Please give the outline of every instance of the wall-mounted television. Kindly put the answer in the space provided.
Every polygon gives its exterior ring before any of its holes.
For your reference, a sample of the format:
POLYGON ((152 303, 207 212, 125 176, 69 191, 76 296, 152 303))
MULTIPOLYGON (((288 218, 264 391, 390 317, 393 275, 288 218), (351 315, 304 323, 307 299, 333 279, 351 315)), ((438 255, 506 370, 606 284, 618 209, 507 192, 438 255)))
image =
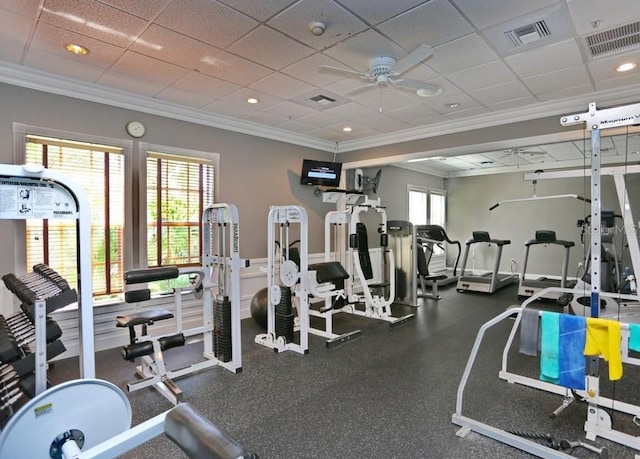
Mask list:
POLYGON ((308 185, 332 187, 334 188, 339 186, 340 179, 341 175, 342 163, 305 159, 304 158, 302 166, 301 179, 301 184, 308 185))

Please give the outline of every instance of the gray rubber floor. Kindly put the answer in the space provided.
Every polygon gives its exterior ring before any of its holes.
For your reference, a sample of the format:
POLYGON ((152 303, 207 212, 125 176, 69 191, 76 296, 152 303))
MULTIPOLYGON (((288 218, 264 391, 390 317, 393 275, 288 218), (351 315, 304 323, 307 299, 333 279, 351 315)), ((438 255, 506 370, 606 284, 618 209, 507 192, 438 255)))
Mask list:
MULTIPOLYGON (((235 375, 221 368, 215 368, 176 380, 185 394, 185 400, 209 420, 261 458, 509 458, 532 457, 526 453, 475 433, 460 438, 456 434, 458 427, 450 421, 456 405, 456 391, 479 327, 517 301, 515 285, 492 295, 459 293, 453 288, 441 289, 441 301, 427 300, 418 308, 394 306, 394 315, 415 314, 415 319, 393 329, 385 322, 343 314, 335 316, 335 331, 363 330, 360 338, 327 350, 323 338, 310 337, 310 354, 276 353, 254 343, 254 336, 262 331, 251 319, 243 321, 243 371, 235 375)), ((513 321, 508 319, 488 332, 466 390, 463 414, 502 429, 531 434, 551 434, 555 439, 584 440, 583 427, 587 409, 585 403, 575 402, 554 420, 548 416, 563 402, 559 396, 508 383, 498 378, 503 348, 513 321)), ((97 354, 97 376, 112 382, 126 391, 126 383, 134 379, 134 364, 121 360, 119 348, 97 354)), ((129 393, 135 425, 170 408, 171 404, 152 388, 129 393)), ((640 404, 639 375, 634 368, 625 368, 625 377, 614 385, 603 381, 602 393, 615 399, 640 404)), ((123 456, 127 458, 185 458, 178 447, 164 437, 159 437, 123 456)), ((200 358, 201 343, 166 351, 165 358, 169 368, 179 368, 200 358)), ((77 362, 71 359, 56 363, 51 375, 53 383, 76 378, 77 362)), ((537 359, 512 353, 512 370, 537 377, 537 359)), ((608 448, 609 457, 634 458, 634 451, 599 438, 594 444, 608 448)), ((626 415, 613 414, 614 427, 639 436, 640 430, 626 415)), ((575 457, 598 457, 593 453, 581 447, 570 452, 575 457)), ((555 305, 540 303, 541 308, 558 310, 555 305)))

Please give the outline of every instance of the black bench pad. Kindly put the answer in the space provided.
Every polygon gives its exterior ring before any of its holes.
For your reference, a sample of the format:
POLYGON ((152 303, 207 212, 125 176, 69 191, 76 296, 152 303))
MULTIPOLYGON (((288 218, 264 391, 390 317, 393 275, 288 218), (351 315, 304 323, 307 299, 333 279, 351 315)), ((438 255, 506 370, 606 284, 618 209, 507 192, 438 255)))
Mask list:
POLYGON ((349 278, 349 274, 340 263, 336 261, 326 262, 313 264, 309 266, 309 270, 316 272, 316 279, 318 283, 334 282, 340 280, 344 280, 349 278))
POLYGON ((116 316, 116 323, 117 327, 130 327, 143 324, 150 325, 155 321, 158 321, 173 318, 174 316, 170 311, 163 309, 155 309, 132 314, 125 316, 116 316))

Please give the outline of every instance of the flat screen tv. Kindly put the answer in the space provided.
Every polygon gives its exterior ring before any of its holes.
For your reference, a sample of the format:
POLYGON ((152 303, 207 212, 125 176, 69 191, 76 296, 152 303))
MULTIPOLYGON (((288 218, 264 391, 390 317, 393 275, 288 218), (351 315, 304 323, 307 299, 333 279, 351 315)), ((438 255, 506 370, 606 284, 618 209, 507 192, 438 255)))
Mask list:
POLYGON ((306 185, 323 186, 335 188, 339 186, 341 173, 342 163, 304 159, 303 162, 301 176, 301 184, 306 185))

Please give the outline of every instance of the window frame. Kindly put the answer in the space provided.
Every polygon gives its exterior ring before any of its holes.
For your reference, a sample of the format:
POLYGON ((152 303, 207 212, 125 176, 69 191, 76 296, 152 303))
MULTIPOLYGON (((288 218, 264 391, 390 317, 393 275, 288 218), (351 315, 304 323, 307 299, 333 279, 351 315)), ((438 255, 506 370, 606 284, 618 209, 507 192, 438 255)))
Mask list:
POLYGON ((140 209, 136 216, 138 220, 139 238, 138 266, 145 268, 148 267, 147 238, 147 195, 146 191, 147 175, 147 158, 149 153, 160 154, 164 154, 177 157, 194 158, 209 161, 212 163, 214 170, 214 202, 218 202, 217 197, 219 194, 219 180, 220 174, 219 170, 220 158, 219 153, 201 151, 176 147, 172 147, 144 142, 138 142, 139 174, 139 197, 140 209))
POLYGON ((407 186, 407 195, 406 193, 407 199, 406 210, 407 220, 413 224, 414 224, 410 219, 411 216, 410 211, 410 196, 411 192, 415 192, 424 193, 426 196, 426 205, 424 210, 425 214, 425 221, 427 225, 429 221, 429 188, 417 185, 409 184, 407 186))

